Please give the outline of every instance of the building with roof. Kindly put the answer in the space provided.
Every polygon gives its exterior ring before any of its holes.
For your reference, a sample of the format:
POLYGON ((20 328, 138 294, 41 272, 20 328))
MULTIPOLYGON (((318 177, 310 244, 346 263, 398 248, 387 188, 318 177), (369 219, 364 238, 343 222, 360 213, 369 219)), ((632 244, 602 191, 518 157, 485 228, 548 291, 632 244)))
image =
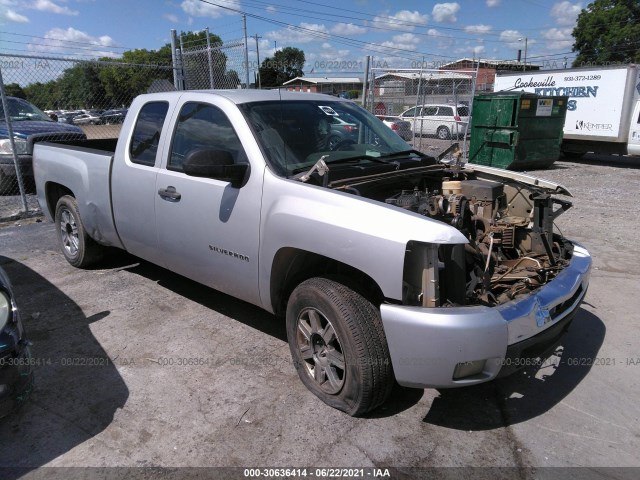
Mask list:
POLYGON ((356 77, 297 77, 282 84, 289 91, 293 91, 315 93, 321 93, 333 95, 337 95, 343 92, 354 90, 362 91, 363 87, 363 80, 356 77))
POLYGON ((438 69, 448 71, 455 70, 478 71, 476 83, 476 91, 480 92, 487 91, 493 91, 493 85, 495 81, 496 72, 501 71, 535 71, 540 70, 540 66, 513 60, 499 60, 481 59, 464 58, 441 65, 438 69))

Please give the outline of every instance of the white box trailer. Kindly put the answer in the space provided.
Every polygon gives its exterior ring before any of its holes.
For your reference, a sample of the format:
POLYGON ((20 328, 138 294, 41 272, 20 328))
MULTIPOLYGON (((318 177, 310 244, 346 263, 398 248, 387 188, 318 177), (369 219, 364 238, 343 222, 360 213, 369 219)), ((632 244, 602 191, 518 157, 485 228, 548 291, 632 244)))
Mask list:
POLYGON ((550 70, 515 73, 498 73, 495 80, 494 91, 525 91, 544 96, 567 95, 569 99, 564 129, 562 148, 563 154, 577 156, 589 152, 640 155, 640 65, 623 65, 598 68, 583 68, 550 70))

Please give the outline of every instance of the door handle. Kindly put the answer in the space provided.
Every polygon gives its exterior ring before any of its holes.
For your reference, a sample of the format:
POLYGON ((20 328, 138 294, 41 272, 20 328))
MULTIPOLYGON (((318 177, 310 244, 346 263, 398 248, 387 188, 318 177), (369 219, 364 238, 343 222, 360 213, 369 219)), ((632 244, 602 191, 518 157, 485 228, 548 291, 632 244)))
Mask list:
POLYGON ((181 198, 181 194, 176 191, 175 187, 171 186, 169 186, 163 189, 162 188, 158 190, 158 194, 163 198, 172 201, 176 202, 180 200, 181 198))

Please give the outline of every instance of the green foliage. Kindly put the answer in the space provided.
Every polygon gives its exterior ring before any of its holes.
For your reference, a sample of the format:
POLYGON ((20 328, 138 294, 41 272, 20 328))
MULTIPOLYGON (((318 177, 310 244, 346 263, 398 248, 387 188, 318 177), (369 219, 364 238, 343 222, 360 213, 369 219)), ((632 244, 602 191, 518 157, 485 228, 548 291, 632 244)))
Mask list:
POLYGON ((348 90, 349 98, 354 99, 355 99, 359 98, 361 91, 359 90, 348 90))
POLYGON ((572 66, 576 67, 587 64, 604 65, 615 63, 640 63, 640 2, 636 0, 595 0, 586 7, 580 14, 572 34, 575 40, 572 51, 579 52, 572 66))
POLYGON ((15 97, 23 99, 26 99, 26 95, 22 87, 16 83, 12 83, 5 85, 5 94, 8 96, 15 97))
POLYGON ((302 50, 292 47, 287 47, 276 52, 273 57, 268 57, 262 63, 259 70, 262 87, 273 87, 280 86, 287 81, 304 75, 303 68, 305 61, 305 56, 302 50))
POLYGON ((38 107, 45 110, 67 108, 62 100, 58 82, 54 80, 44 83, 38 82, 24 86, 24 91, 26 95, 26 99, 38 107))
MULTIPOLYGON (((102 58, 96 61, 81 61, 64 70, 59 77, 46 83, 36 82, 21 88, 17 83, 5 86, 12 89, 8 95, 17 96, 22 92, 23 97, 42 109, 74 109, 89 108, 104 109, 128 106, 136 96, 147 91, 155 80, 165 80, 173 84, 172 55, 170 43, 156 50, 138 49, 125 51, 120 59, 102 58)), ((223 88, 236 88, 240 81, 236 71, 226 71, 227 56, 223 53, 214 51, 212 55, 212 62, 215 78, 225 79, 223 88)), ((206 32, 182 32, 181 37, 186 50, 207 46, 206 32)), ((201 62, 197 66, 203 73, 206 88, 209 84, 208 62, 205 49, 204 55, 199 55, 192 61, 201 62)), ((218 35, 210 34, 211 46, 220 45, 222 41, 218 35)))

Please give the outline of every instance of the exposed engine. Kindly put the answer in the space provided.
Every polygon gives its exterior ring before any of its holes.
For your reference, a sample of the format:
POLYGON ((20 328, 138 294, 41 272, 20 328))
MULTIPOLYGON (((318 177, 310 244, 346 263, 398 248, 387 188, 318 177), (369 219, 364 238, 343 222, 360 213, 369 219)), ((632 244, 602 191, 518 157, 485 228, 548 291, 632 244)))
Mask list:
POLYGON ((553 220, 572 205, 568 202, 558 200, 545 193, 493 181, 473 179, 455 180, 443 178, 440 184, 423 183, 412 190, 404 190, 384 201, 389 204, 403 208, 452 225, 469 239, 468 245, 441 246, 438 252, 438 275, 437 290, 429 301, 422 298, 424 289, 415 282, 406 282, 405 300, 410 304, 422 304, 426 306, 467 305, 482 304, 490 306, 507 302, 548 282, 567 264, 572 249, 561 237, 553 234, 553 220))

